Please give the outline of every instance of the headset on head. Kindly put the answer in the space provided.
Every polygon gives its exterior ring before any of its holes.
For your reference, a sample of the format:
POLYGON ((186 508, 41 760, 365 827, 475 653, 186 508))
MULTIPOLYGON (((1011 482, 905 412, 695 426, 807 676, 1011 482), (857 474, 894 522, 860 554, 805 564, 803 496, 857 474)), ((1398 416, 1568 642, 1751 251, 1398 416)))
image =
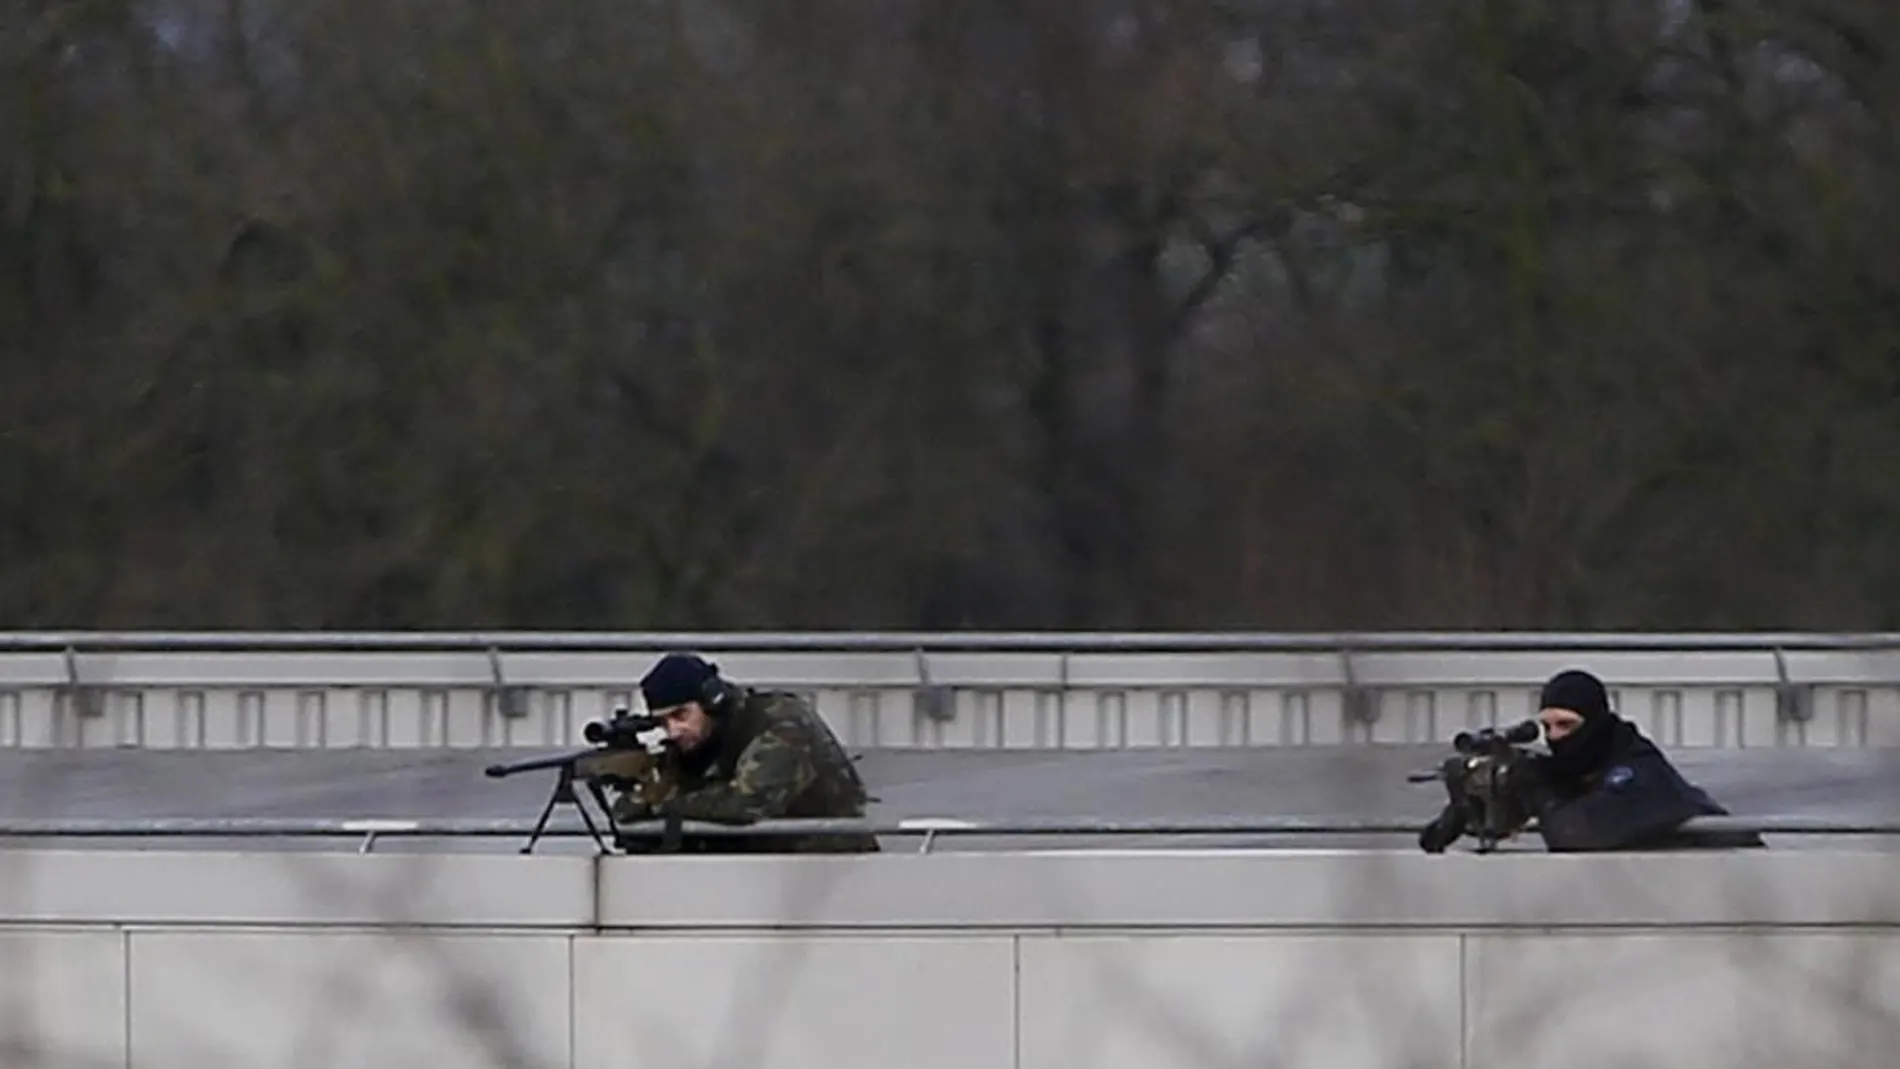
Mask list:
POLYGON ((700 687, 699 701, 709 716, 717 717, 725 713, 736 695, 738 689, 723 677, 718 665, 708 660, 707 663, 712 672, 700 687))

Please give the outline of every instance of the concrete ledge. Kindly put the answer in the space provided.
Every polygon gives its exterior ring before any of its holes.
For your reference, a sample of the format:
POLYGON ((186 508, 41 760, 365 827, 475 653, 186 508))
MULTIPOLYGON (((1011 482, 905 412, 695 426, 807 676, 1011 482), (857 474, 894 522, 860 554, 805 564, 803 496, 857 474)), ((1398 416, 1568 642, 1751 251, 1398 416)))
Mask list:
POLYGON ((1075 851, 1044 853, 715 858, 611 858, 601 863, 600 924, 612 928, 1123 928, 1164 927, 1329 928, 1646 927, 1792 925, 1900 926, 1900 855, 1889 853, 1695 853, 1597 856, 1502 853, 1493 855, 1350 852, 1075 851))
POLYGON ((1498 928, 1900 927, 1900 853, 1785 852, 1571 855, 1525 853, 1425 855, 1358 851, 1074 851, 1041 853, 771 857, 617 857, 553 856, 20 850, 0 853, 0 922, 23 924, 240 925, 723 930, 938 929, 1426 929, 1470 931, 1498 928))

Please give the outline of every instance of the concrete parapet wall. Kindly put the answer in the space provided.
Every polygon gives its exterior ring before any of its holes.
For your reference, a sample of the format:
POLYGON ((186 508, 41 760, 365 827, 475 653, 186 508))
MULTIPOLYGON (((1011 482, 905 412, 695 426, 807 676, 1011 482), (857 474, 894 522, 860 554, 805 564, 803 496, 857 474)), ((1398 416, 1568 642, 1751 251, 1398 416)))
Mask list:
POLYGON ((1900 855, 1839 853, 1619 856, 1134 852, 790 858, 642 858, 284 855, 16 851, 0 856, 0 1028, 8 1065, 169 1067, 462 1066, 1042 1069, 1224 1069, 1231 1066, 1422 1067, 1889 1066, 1900 1017, 1900 855))
MULTIPOLYGON (((1900 652, 1850 649, 1544 650, 1063 651, 711 650, 736 680, 806 692, 852 747, 970 749, 1329 745, 1343 742, 1437 742, 1461 728, 1523 717, 1532 711, 1538 682, 1560 668, 1584 664, 1606 676, 1623 711, 1668 746, 1900 746, 1900 652)), ((634 683, 658 650, 471 649, 412 651, 229 649, 0 652, 0 747, 533 747, 580 745, 582 725, 634 698, 634 683)))

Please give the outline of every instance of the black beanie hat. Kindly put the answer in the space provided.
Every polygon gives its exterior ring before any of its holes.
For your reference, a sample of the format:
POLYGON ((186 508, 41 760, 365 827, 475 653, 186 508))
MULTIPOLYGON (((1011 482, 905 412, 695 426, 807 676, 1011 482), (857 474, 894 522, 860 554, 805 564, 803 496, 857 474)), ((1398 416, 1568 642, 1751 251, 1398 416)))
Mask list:
POLYGON ((1599 678, 1586 671, 1572 669, 1560 672, 1549 679, 1543 687, 1540 697, 1540 708, 1561 708, 1571 710, 1588 720, 1608 717, 1610 713, 1607 690, 1599 678))
POLYGON ((640 681, 640 690, 648 711, 657 711, 682 705, 688 702, 704 700, 706 684, 717 676, 717 666, 703 658, 691 653, 669 653, 660 659, 640 681))

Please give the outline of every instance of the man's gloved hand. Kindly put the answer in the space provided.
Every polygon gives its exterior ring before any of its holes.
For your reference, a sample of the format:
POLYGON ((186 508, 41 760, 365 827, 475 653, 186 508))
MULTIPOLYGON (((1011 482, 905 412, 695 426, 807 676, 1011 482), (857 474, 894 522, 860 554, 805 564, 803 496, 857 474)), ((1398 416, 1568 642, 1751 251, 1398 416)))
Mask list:
POLYGON ((615 799, 609 813, 617 824, 633 824, 653 819, 655 814, 652 807, 644 801, 637 789, 622 788, 615 799))
POLYGON ((670 804, 671 798, 656 807, 656 814, 663 822, 661 841, 661 850, 668 853, 677 852, 681 849, 683 841, 683 819, 675 807, 670 804))
POLYGON ((1463 812, 1458 806, 1447 806, 1439 816, 1421 830, 1418 839, 1419 848, 1427 854, 1441 854, 1465 833, 1463 812))
POLYGON ((683 839, 683 817, 671 806, 671 797, 655 804, 649 804, 631 794, 623 794, 615 803, 613 814, 617 826, 658 821, 661 825, 657 832, 643 830, 638 835, 622 830, 617 834, 624 849, 639 853, 664 853, 679 852, 683 839))
POLYGON ((1555 794, 1541 759, 1533 754, 1513 763, 1507 786, 1511 806, 1521 818, 1520 825, 1538 818, 1546 808, 1554 802, 1555 794))

